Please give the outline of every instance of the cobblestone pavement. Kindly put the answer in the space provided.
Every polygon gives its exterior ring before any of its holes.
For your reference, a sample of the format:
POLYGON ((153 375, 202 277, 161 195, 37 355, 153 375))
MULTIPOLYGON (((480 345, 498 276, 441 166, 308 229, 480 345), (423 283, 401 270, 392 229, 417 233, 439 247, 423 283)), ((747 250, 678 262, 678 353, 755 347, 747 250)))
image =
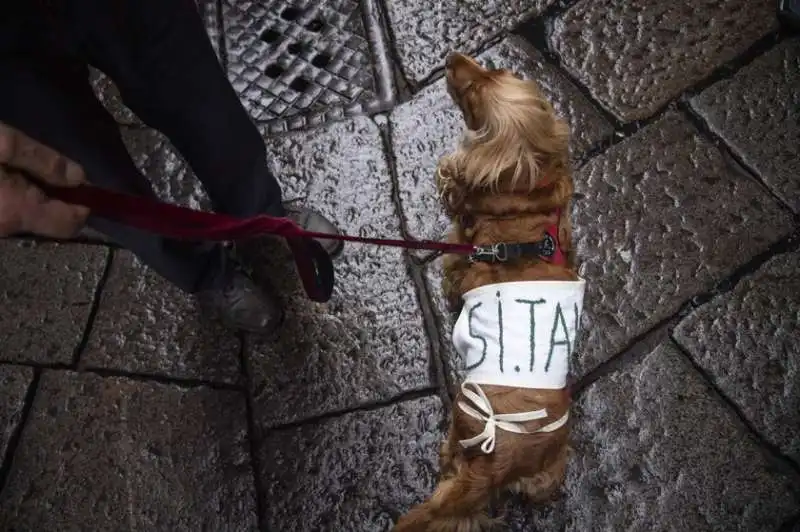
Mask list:
MULTIPOLYGON (((447 224, 435 200, 432 175, 437 158, 456 144, 461 121, 445 93, 441 68, 446 53, 456 48, 538 80, 572 127, 577 198, 573 215, 582 272, 588 283, 583 339, 573 367, 576 391, 574 453, 562 498, 547 508, 533 508, 514 498, 498 500, 493 510, 516 531, 800 531, 800 37, 778 27, 773 0, 645 2, 641 0, 376 0, 280 1, 200 0, 199 5, 221 60, 246 107, 263 130, 273 166, 289 197, 302 196, 353 234, 439 238, 447 224)), ((238 337, 199 317, 195 304, 143 267, 131 253, 91 240, 69 243, 0 241, 0 531, 125 530, 385 531, 400 514, 430 493, 436 478, 438 445, 446 425, 454 365, 439 287, 439 264, 422 254, 351 245, 337 263, 338 287, 329 305, 311 304, 281 260, 265 258, 265 272, 284 280, 280 294, 289 303, 290 323, 274 338, 238 337)), ((208 204, 186 164, 160 134, 147 128, 123 106, 111 82, 94 72, 97 93, 118 120, 132 154, 165 198, 201 208, 208 204)))

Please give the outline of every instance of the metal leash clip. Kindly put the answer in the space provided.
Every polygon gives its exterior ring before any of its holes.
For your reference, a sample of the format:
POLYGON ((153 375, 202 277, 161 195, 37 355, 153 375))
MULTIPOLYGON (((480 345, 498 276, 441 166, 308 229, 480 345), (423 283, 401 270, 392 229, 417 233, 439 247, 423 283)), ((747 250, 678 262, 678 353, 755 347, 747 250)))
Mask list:
POLYGON ((506 243, 497 243, 492 245, 478 246, 474 252, 469 257, 469 263, 482 262, 506 262, 508 259, 508 248, 506 243))

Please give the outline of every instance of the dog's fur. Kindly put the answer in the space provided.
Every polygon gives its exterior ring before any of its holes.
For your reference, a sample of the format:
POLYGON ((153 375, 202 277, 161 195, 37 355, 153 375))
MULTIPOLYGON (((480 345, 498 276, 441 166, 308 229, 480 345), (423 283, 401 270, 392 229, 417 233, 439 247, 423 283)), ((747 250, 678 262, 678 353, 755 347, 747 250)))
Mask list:
MULTIPOLYGON (((520 281, 543 280, 576 281, 568 207, 573 193, 568 151, 568 130, 534 82, 521 80, 506 70, 485 70, 472 58, 455 53, 447 59, 447 84, 449 93, 462 112, 468 129, 460 148, 440 161, 436 181, 446 210, 454 222, 448 241, 480 245, 502 242, 528 242, 541 240, 547 227, 559 222, 559 242, 568 262, 564 267, 533 258, 505 264, 471 263, 463 256, 445 257, 443 289, 452 311, 459 311, 462 294, 486 284, 520 281), (562 213, 559 220, 554 211, 560 207, 562 213)), ((568 457, 568 426, 549 433, 517 434, 498 429, 495 451, 487 455, 476 448, 465 451, 458 442, 481 433, 485 424, 454 407, 449 435, 441 450, 442 479, 432 497, 403 516, 396 525, 395 532, 440 531, 469 532, 487 529, 493 524, 486 511, 491 495, 503 488, 521 492, 535 502, 546 502, 554 496, 563 481, 568 457)), ((526 430, 533 431, 560 418, 568 410, 571 401, 568 390, 531 389, 482 385, 496 413, 516 413, 547 408, 548 418, 525 423, 526 430)))

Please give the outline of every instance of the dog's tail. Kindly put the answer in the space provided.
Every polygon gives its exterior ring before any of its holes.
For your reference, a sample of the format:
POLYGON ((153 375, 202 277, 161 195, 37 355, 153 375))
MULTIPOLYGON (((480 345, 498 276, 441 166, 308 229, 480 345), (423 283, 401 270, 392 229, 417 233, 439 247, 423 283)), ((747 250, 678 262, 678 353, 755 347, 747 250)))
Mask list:
POLYGON ((488 516, 486 511, 493 485, 492 472, 492 461, 490 455, 473 458, 468 464, 463 464, 457 474, 441 481, 429 500, 413 508, 397 522, 393 532, 479 532, 489 529, 495 521, 488 516))

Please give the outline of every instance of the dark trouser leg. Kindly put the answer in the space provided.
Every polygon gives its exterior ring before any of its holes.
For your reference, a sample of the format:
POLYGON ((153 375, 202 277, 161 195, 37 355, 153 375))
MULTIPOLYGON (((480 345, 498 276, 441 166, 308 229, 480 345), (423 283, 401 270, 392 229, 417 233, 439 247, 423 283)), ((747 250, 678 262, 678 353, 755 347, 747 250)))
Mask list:
POLYGON ((800 0, 778 0, 778 14, 779 18, 784 25, 789 28, 796 31, 800 30, 800 0))
MULTIPOLYGON (((150 185, 135 167, 121 139, 117 126, 95 98, 89 85, 85 66, 66 62, 63 57, 56 58, 26 51, 26 55, 0 56, 0 119, 59 151, 84 166, 89 181, 97 185, 142 195, 153 195, 150 185)), ((217 269, 224 256, 222 247, 203 246, 167 240, 101 219, 90 218, 89 226, 109 236, 120 245, 133 251, 142 261, 183 290, 191 292, 199 289, 207 271, 217 269)))
POLYGON ((118 86, 125 103, 146 123, 165 134, 187 160, 207 191, 216 210, 241 216, 263 213, 283 216, 280 186, 267 168, 265 147, 260 134, 241 104, 217 59, 193 0, 72 0, 73 10, 67 17, 88 60, 107 74, 118 86))

